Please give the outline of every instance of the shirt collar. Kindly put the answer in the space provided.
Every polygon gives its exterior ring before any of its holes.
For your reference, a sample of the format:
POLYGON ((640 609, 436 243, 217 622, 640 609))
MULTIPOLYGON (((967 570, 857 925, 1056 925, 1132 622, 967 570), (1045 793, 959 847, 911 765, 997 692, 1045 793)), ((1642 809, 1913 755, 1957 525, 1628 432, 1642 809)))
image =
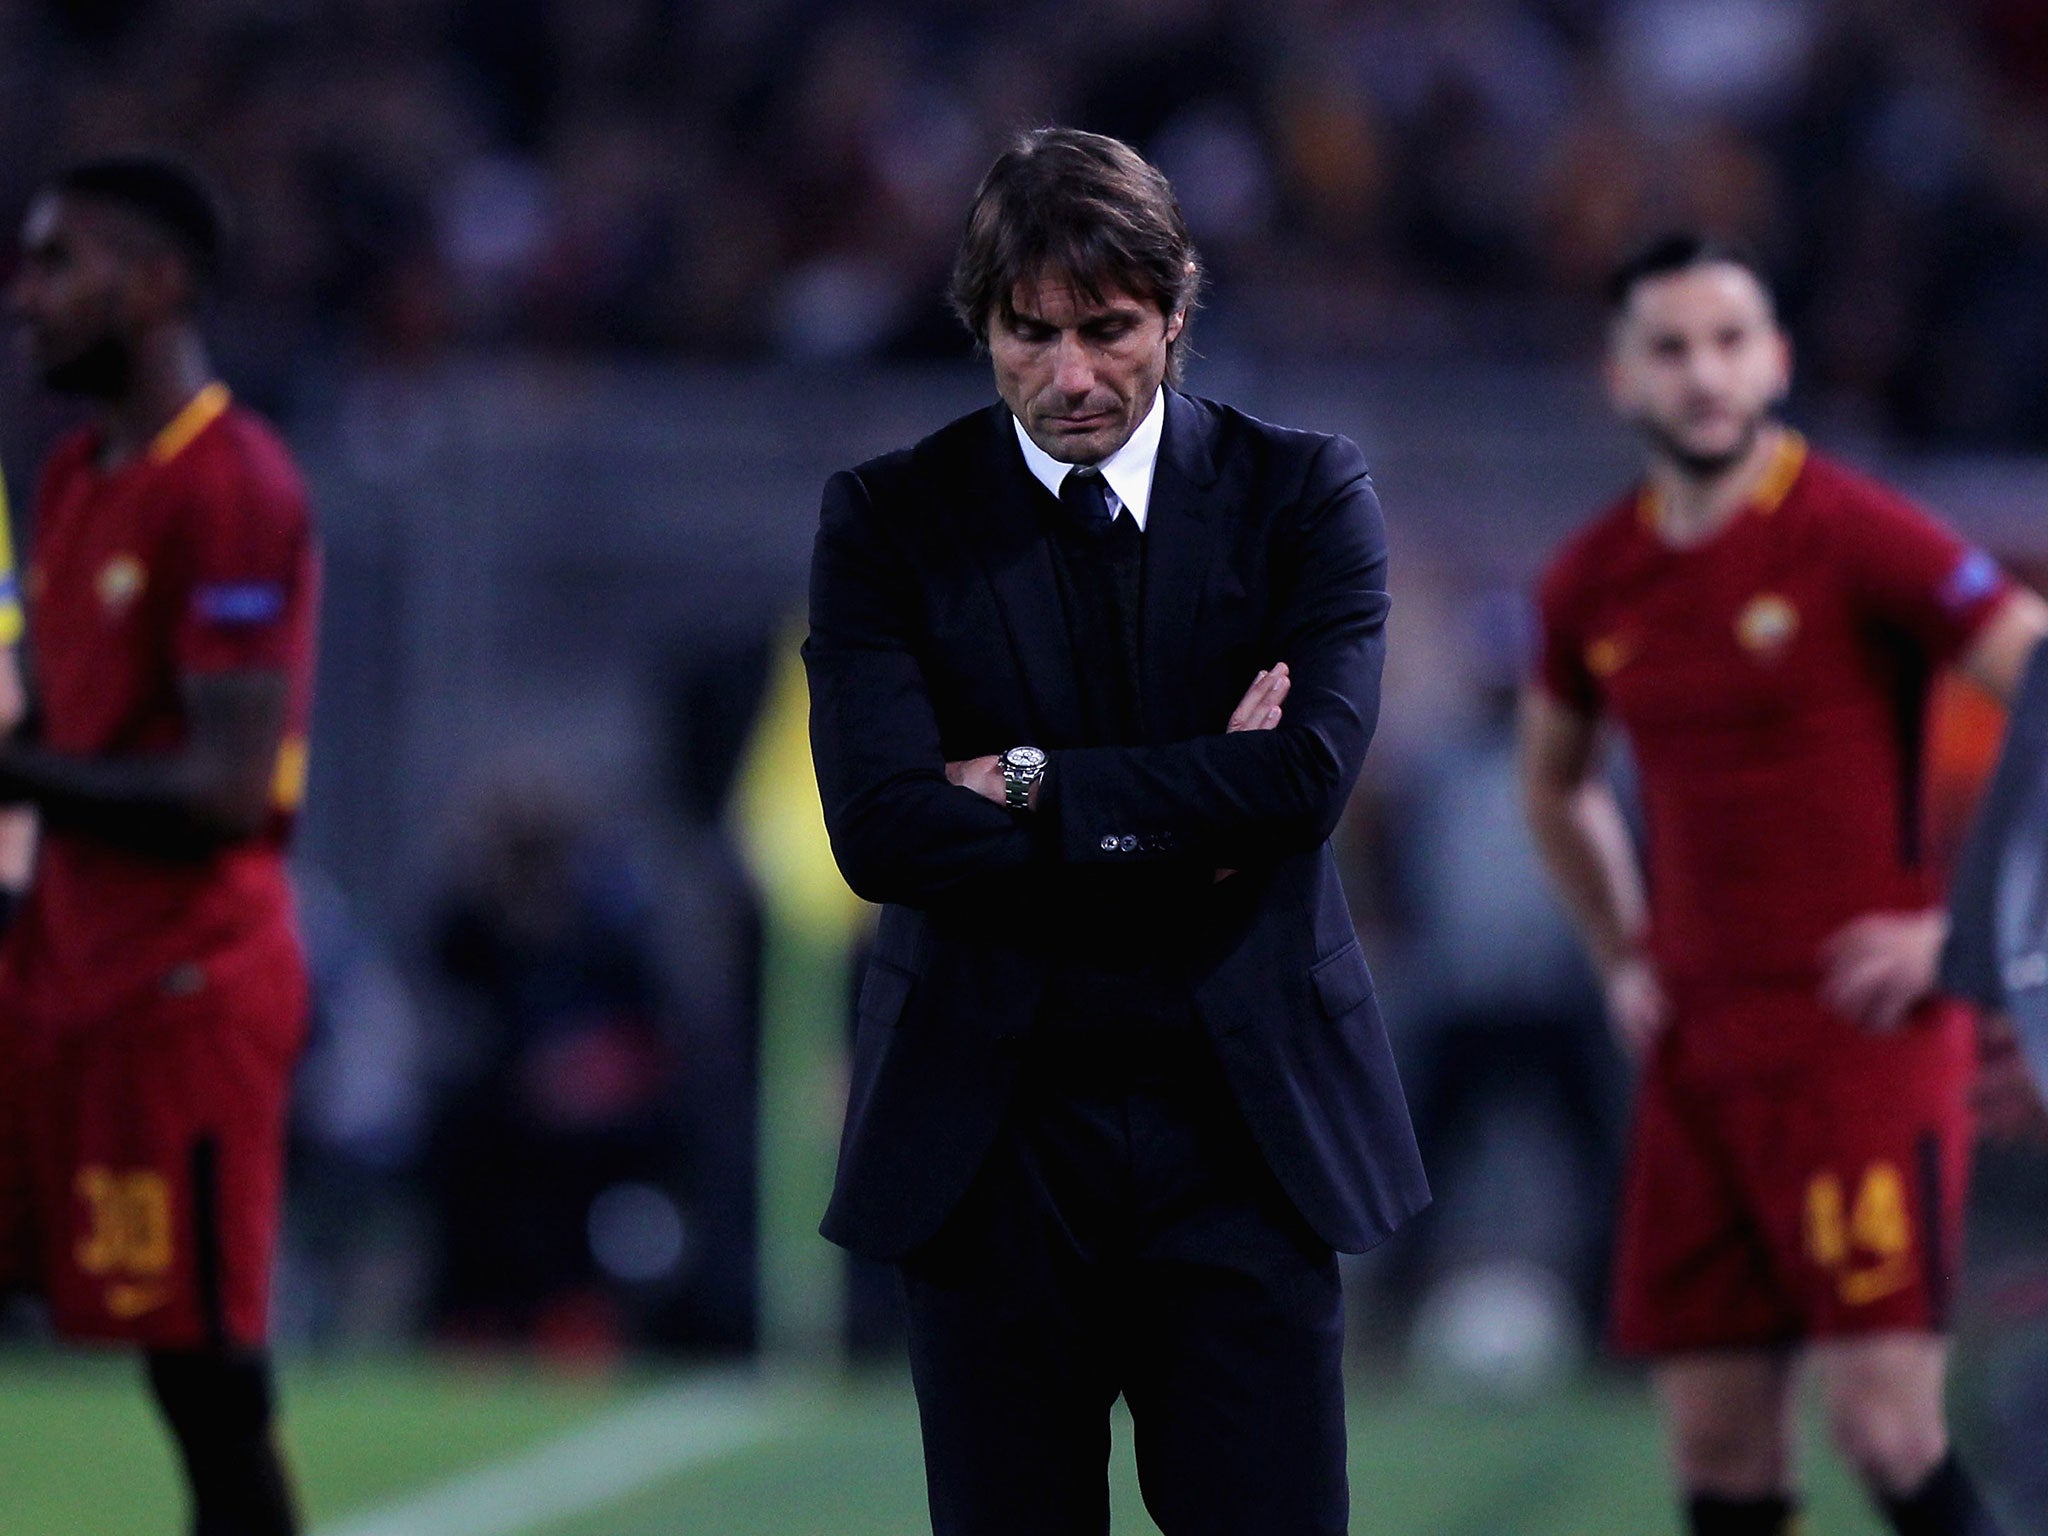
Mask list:
MULTIPOLYGON (((1163 385, 1156 394, 1150 410, 1124 445, 1098 465, 1112 499, 1131 515, 1140 530, 1145 529, 1156 462, 1162 440, 1165 418, 1163 385)), ((1056 496, 1067 475, 1077 466, 1054 459, 1033 441, 1013 414, 1013 426, 1026 463, 1034 477, 1056 496)))

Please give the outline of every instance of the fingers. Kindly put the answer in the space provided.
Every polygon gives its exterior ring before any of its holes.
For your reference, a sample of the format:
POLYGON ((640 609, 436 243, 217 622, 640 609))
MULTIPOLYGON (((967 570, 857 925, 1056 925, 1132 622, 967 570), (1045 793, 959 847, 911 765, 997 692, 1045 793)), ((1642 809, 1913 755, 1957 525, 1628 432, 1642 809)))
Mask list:
POLYGON ((1227 733, 1275 728, 1282 718, 1282 706, 1291 686, 1291 676, 1284 662, 1259 673, 1232 714, 1226 727, 1227 733))
POLYGON ((1841 951, 1824 979, 1820 995, 1825 1005, 1869 1030, 1882 1033, 1897 1029, 1918 1001, 1920 990, 1914 977, 1906 973, 1887 952, 1850 946, 1841 951))
POLYGON ((1625 1055, 1634 1060, 1639 1060, 1647 1056, 1663 1031, 1665 1021, 1659 1013, 1647 1010, 1638 1010, 1616 1015, 1614 1023, 1615 1033, 1625 1055))
POLYGON ((1987 1138, 2002 1141, 2040 1141, 2048 1130, 2048 1110, 2030 1076, 2008 1027, 1987 1033, 1979 1069, 1972 1083, 1971 1098, 1981 1131, 1987 1138))
POLYGON ((1868 1030, 1884 1034, 1902 1027, 1922 1001, 1933 991, 1945 925, 1937 912, 1888 913, 1869 913, 1846 924, 1821 946, 1823 974, 1819 995, 1825 1005, 1868 1030))
POLYGON ((1645 961, 1634 961, 1621 966, 1607 980, 1607 1002, 1615 1036, 1624 1053, 1634 1059, 1645 1058, 1668 1025, 1670 1014, 1669 1002, 1653 970, 1645 961))
POLYGON ((1007 804, 1006 788, 1001 771, 999 758, 991 755, 946 764, 945 773, 949 783, 966 788, 995 804, 1007 804))
POLYGON ((1894 956, 1880 949, 1849 946, 1840 951, 1822 983, 1821 998, 1826 1005, 1867 1029, 1885 1033, 1898 1027, 1918 999, 1919 989, 1913 977, 1904 971, 1894 956))

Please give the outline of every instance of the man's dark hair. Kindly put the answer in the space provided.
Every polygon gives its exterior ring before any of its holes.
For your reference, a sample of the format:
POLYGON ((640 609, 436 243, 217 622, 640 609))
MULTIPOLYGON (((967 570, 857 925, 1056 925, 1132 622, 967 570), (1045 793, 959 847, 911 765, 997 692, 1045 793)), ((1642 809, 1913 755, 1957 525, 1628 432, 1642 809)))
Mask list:
POLYGON ((1760 258, 1742 245, 1693 232, 1666 233, 1640 247, 1614 269, 1606 282, 1605 297, 1609 316, 1618 316, 1627 308, 1639 286, 1648 281, 1705 266, 1730 264, 1751 274, 1775 309, 1776 297, 1773 284, 1760 258))
POLYGON ((50 192, 110 204, 142 220, 172 246, 191 272, 195 287, 204 290, 219 277, 227 243, 227 222, 221 201, 209 183, 192 167, 168 155, 131 153, 103 156, 74 164, 47 184, 50 192))
MULTIPOLYGON (((1165 176, 1120 140, 1071 128, 1047 127, 1024 132, 992 165, 974 196, 949 288, 950 307, 983 346, 995 318, 1013 319, 1012 296, 1018 284, 1043 274, 1062 278, 1093 303, 1115 289, 1154 303, 1166 317, 1194 310, 1201 271, 1180 207, 1165 176)), ((1183 331, 1169 350, 1169 377, 1177 380, 1183 331)))

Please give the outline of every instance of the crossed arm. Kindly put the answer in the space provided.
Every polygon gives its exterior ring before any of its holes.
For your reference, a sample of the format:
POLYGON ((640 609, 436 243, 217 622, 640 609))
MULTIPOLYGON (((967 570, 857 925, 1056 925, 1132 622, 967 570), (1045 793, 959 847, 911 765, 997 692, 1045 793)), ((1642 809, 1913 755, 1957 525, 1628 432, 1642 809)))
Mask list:
MULTIPOLYGON (((1283 718, 1283 705, 1292 680, 1285 662, 1278 662, 1270 669, 1260 671, 1230 716, 1225 728, 1225 734, 1277 728, 1283 718)), ((950 783, 961 786, 999 806, 1007 804, 1007 789, 999 755, 992 754, 946 764, 946 777, 950 783)), ((1030 807, 1036 810, 1041 782, 1034 782, 1029 793, 1030 807)))
POLYGON ((979 890, 1085 877, 1085 868, 1111 862, 1096 833, 1110 825, 1165 833, 1171 851, 1117 855, 1116 867, 1171 858, 1200 873, 1255 864, 1321 845, 1340 816, 1376 722, 1386 600, 1384 537, 1376 500, 1355 446, 1334 439, 1323 446, 1273 543, 1275 602, 1265 638, 1284 663, 1269 670, 1215 733, 1157 746, 1055 750, 1048 773, 1054 805, 1023 815, 1005 809, 989 756, 949 757, 918 652, 923 597, 906 556, 891 544, 857 475, 842 474, 827 485, 813 568, 810 638, 804 647, 812 694, 812 741, 826 821, 842 871, 858 893, 873 900, 930 908, 979 890), (1247 711, 1262 727, 1243 728, 1247 711))
POLYGON ((287 720, 289 687, 285 674, 264 668, 191 675, 182 682, 188 726, 185 742, 173 750, 154 754, 92 756, 60 753, 19 738, 0 743, 0 802, 33 804, 46 825, 75 829, 129 848, 170 857, 198 857, 223 844, 260 833, 271 812, 273 779, 287 720))

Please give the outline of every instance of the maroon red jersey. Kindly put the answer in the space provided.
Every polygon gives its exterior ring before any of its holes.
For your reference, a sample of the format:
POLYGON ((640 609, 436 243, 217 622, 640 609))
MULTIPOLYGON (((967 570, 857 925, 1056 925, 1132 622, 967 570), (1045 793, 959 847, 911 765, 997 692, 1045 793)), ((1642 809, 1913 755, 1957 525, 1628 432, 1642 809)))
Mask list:
POLYGON ((188 727, 180 680, 221 670, 274 669, 290 679, 290 714, 274 782, 276 814, 266 834, 197 859, 156 858, 95 837, 87 827, 50 825, 43 836, 31 895, 0 956, 0 989, 10 1015, 30 1028, 68 1029, 191 993, 250 954, 295 955, 283 846, 305 779, 317 581, 316 558, 304 489, 290 458, 272 431, 215 385, 200 394, 144 453, 108 473, 97 467, 97 434, 83 431, 59 446, 41 484, 26 589, 44 741, 56 753, 131 757, 175 749, 188 727))
POLYGON ((1641 492, 1601 517, 1566 545, 1541 584, 1542 683, 1559 702, 1587 717, 1609 715, 1624 728, 1637 764, 1646 823, 1652 955, 1673 990, 1760 986, 1810 990, 1819 982, 1821 944, 1846 921, 1868 911, 1926 908, 1937 896, 1920 853, 1920 740, 1929 675, 1959 654, 2010 590, 1995 563, 1903 499, 1788 437, 1759 496, 1716 535, 1696 547, 1674 548, 1658 536, 1641 492))

